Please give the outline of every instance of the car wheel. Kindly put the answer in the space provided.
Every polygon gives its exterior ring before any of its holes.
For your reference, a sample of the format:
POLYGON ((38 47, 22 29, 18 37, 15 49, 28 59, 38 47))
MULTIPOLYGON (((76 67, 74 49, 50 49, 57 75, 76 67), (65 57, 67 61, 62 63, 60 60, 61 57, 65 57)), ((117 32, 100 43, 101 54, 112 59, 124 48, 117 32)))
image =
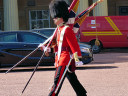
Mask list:
POLYGON ((93 45, 92 48, 93 53, 95 54, 100 52, 101 50, 101 46, 93 45))
POLYGON ((83 57, 85 58, 81 58, 81 61, 85 64, 86 64, 90 63, 93 59, 90 57, 83 57))
POLYGON ((92 50, 94 54, 99 53, 101 51, 102 47, 102 45, 101 41, 99 46, 95 45, 95 41, 91 41, 90 45, 92 46, 92 50))

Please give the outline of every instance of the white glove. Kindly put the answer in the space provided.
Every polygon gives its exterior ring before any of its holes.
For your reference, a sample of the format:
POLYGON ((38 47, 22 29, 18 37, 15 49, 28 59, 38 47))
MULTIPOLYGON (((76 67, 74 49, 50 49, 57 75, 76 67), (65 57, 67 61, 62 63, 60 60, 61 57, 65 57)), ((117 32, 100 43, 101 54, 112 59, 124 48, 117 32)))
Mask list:
POLYGON ((82 66, 83 64, 83 62, 81 61, 77 61, 79 62, 75 62, 76 66, 82 66))
POLYGON ((83 62, 79 60, 77 53, 76 51, 73 55, 75 60, 75 65, 78 66, 84 65, 83 64, 83 62))
POLYGON ((47 52, 51 52, 51 48, 49 47, 46 48, 46 46, 44 50, 45 52, 47 49, 47 52))
POLYGON ((38 47, 42 48, 45 52, 47 49, 47 52, 51 52, 51 48, 48 47, 48 48, 45 47, 43 43, 40 43, 38 47))

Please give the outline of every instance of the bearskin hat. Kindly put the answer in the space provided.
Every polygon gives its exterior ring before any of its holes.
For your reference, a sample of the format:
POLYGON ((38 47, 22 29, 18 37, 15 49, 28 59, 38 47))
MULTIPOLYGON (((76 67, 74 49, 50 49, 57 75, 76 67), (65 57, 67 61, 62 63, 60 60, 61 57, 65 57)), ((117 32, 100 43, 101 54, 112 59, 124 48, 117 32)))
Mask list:
POLYGON ((68 4, 63 0, 52 0, 50 4, 49 3, 49 7, 50 13, 52 18, 57 18, 55 17, 62 18, 63 18, 64 22, 67 22, 69 18, 68 4))

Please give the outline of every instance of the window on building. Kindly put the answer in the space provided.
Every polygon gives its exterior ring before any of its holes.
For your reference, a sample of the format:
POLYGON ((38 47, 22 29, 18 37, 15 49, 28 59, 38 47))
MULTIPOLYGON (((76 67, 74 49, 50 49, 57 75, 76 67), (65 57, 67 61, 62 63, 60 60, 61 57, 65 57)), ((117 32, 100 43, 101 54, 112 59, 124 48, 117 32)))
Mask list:
POLYGON ((29 16, 30 20, 29 18, 30 21, 29 26, 30 24, 30 29, 34 29, 43 28, 49 28, 50 26, 50 15, 48 10, 33 10, 29 12, 29 16))
POLYGON ((0 31, 2 30, 1 26, 2 28, 2 20, 1 16, 2 18, 1 13, 0 11, 0 31))
POLYGON ((128 6, 120 6, 119 9, 119 15, 128 15, 128 6))

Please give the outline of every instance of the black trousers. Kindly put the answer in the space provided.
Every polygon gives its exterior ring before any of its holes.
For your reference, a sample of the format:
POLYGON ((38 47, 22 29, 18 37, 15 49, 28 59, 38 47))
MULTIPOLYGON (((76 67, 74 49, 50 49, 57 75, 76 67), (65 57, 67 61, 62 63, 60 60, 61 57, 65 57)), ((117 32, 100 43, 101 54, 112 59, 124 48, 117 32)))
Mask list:
POLYGON ((58 85, 61 78, 65 70, 66 66, 59 66, 56 70, 54 80, 54 84, 49 95, 47 96, 58 96, 60 90, 62 86, 63 82, 66 76, 69 81, 71 85, 76 93, 77 96, 88 96, 86 94, 87 92, 86 91, 79 81, 75 73, 76 72, 68 72, 68 70, 61 84, 60 85, 60 86, 56 94, 55 95, 55 91, 57 87, 57 85, 58 85))

